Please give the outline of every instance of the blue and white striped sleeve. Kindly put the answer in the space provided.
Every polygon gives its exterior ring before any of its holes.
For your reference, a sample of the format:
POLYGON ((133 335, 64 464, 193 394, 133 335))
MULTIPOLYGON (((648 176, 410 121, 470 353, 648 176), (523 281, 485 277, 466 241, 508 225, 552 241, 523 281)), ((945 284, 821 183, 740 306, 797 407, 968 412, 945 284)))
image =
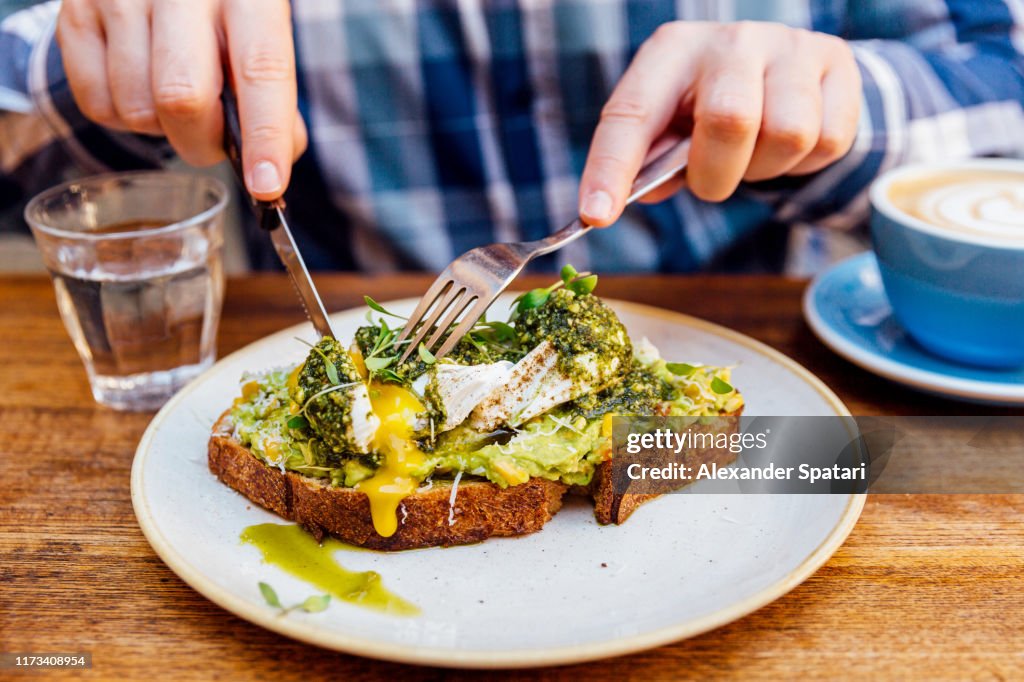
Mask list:
POLYGON ((60 3, 54 0, 15 12, 0 22, 0 231, 19 229, 23 223, 12 213, 32 195, 75 174, 157 167, 169 157, 169 147, 164 140, 108 130, 85 119, 76 106, 66 79, 54 31, 60 3))
POLYGON ((850 40, 863 80, 862 114, 857 138, 849 154, 822 172, 802 180, 794 180, 786 194, 778 193, 777 219, 846 229, 862 223, 869 212, 867 190, 872 180, 887 169, 904 163, 994 155, 1013 156, 1024 154, 1024 0, 921 0, 912 3, 887 0, 851 0, 844 37, 850 40))

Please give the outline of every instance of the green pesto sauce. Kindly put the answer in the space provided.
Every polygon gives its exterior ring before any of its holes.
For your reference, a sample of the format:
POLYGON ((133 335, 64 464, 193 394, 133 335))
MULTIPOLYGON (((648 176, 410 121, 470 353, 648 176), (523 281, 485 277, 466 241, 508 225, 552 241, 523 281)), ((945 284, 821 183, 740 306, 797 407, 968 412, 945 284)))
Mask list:
POLYGON ((632 356, 632 346, 625 328, 611 309, 596 296, 588 295, 579 296, 566 289, 557 289, 540 307, 524 310, 516 321, 515 328, 520 343, 525 347, 534 347, 545 341, 551 342, 557 351, 559 368, 569 379, 603 387, 628 370, 632 356), (590 366, 580 362, 581 357, 592 357, 596 365, 590 366))
POLYGON ((322 544, 318 544, 314 537, 297 525, 266 523, 246 527, 240 537, 242 542, 253 545, 261 551, 264 562, 274 565, 296 577, 328 593, 336 599, 392 615, 403 616, 414 616, 420 614, 420 608, 387 590, 382 584, 380 575, 374 571, 357 572, 346 569, 334 560, 333 555, 337 550, 351 548, 332 538, 326 538, 322 544))
MULTIPOLYGON (((425 388, 423 396, 423 401, 428 411, 428 418, 433 419, 433 424, 443 424, 447 418, 447 412, 438 392, 437 374, 435 373, 429 380, 425 388)), ((428 448, 433 449, 436 437, 424 438, 428 448)))
POLYGON ((356 451, 349 438, 349 427, 352 423, 351 402, 345 389, 329 390, 335 385, 328 371, 327 360, 333 365, 337 380, 342 385, 361 383, 361 378, 346 348, 336 340, 328 337, 321 340, 310 352, 300 371, 296 385, 292 388, 290 397, 296 404, 305 406, 304 414, 316 435, 334 452, 352 452, 356 451))

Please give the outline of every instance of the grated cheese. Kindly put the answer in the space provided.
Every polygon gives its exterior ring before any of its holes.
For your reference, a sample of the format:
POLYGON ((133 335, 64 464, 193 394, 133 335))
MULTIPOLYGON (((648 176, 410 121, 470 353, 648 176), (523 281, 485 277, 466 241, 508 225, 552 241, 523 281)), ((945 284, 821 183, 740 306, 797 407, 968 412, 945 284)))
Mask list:
POLYGON ((457 473, 454 479, 452 488, 449 499, 449 504, 448 525, 451 526, 455 524, 455 500, 456 502, 458 487, 463 473, 460 469, 457 473))

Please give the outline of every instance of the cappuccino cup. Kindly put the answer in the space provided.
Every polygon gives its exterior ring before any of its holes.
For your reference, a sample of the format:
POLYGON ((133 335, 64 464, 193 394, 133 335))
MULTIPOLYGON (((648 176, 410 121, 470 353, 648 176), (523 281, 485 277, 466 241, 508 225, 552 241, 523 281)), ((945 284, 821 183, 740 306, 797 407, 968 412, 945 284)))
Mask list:
POLYGON ((900 167, 882 175, 870 188, 872 240, 884 287, 897 320, 918 344, 937 355, 953 361, 989 368, 1012 368, 1024 365, 1024 161, 1007 159, 981 159, 937 164, 933 163, 900 167))

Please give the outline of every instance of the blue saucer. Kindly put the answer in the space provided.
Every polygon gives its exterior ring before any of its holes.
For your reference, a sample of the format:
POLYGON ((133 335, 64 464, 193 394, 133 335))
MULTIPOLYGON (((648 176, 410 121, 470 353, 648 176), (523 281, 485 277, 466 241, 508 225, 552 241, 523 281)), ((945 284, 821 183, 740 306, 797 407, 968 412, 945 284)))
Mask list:
POLYGON ((803 299, 803 311, 808 324, 823 343, 848 360, 873 373, 926 392, 966 401, 1006 405, 1024 405, 1024 368, 1009 370, 992 370, 957 364, 930 354, 915 343, 897 323, 885 294, 874 254, 869 252, 855 256, 837 264, 817 277, 808 288, 803 299))

